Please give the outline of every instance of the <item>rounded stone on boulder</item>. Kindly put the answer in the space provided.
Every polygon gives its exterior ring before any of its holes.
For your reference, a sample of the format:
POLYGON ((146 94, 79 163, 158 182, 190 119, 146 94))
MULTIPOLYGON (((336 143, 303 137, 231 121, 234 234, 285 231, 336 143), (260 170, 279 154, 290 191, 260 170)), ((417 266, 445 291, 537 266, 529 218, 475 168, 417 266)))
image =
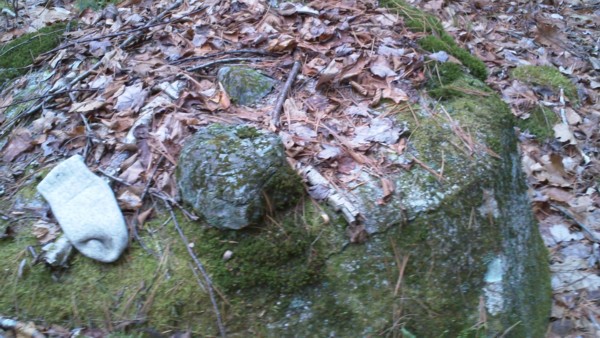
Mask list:
POLYGON ((250 105, 265 97, 272 89, 276 81, 254 69, 239 66, 231 67, 227 66, 219 69, 217 77, 234 103, 241 105, 250 105))
POLYGON ((265 131, 261 131, 251 126, 245 125, 234 126, 218 124, 214 124, 201 129, 187 141, 182 150, 177 170, 177 183, 182 200, 189 205, 212 226, 224 229, 238 229, 260 222, 267 211, 281 210, 294 204, 303 193, 303 187, 299 177, 287 163, 282 143, 278 135, 265 131))

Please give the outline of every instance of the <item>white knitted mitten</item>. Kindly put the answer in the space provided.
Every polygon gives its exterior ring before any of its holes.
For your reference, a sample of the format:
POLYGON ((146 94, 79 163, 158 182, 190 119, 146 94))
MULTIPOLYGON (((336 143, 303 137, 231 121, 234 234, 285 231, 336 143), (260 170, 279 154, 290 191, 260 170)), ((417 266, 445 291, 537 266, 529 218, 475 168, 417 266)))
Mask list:
POLYGON ((75 155, 59 164, 39 183, 37 189, 48 202, 65 235, 77 250, 87 257, 103 262, 112 262, 118 259, 128 243, 128 231, 123 217, 112 190, 105 181, 92 173, 83 162, 83 158, 79 155, 75 155))

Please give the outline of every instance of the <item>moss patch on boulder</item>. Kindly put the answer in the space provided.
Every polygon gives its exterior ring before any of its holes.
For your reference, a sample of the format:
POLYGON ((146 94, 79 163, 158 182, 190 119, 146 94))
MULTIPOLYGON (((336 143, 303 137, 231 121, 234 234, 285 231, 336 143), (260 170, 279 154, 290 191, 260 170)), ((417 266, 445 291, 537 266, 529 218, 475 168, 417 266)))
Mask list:
POLYGON ((538 106, 532 110, 528 118, 524 119, 517 119, 517 125, 522 132, 528 131, 531 134, 535 136, 538 140, 543 141, 554 137, 554 132, 553 127, 560 121, 558 116, 550 109, 542 106, 538 106))
MULTIPOLYGON (((205 288, 198 285, 195 268, 167 213, 157 210, 157 217, 140 229, 140 237, 144 244, 152 253, 146 251, 135 241, 119 261, 111 264, 101 264, 77 254, 72 260, 69 270, 53 272, 41 264, 33 265, 27 250, 28 246, 38 247, 37 241, 31 233, 31 227, 24 219, 14 237, 0 240, 0 261, 5 262, 0 272, 0 284, 6 292, 0 293, 0 313, 9 314, 25 321, 34 319, 37 324, 54 324, 70 327, 83 326, 135 333, 147 329, 163 332, 189 329, 194 336, 212 336, 218 333, 212 307, 205 288), (19 265, 24 261, 24 267, 19 275, 19 265)), ((306 199, 285 215, 241 231, 221 231, 190 221, 177 212, 178 222, 211 277, 218 292, 224 321, 230 332, 245 332, 249 329, 260 330, 261 306, 283 294, 294 292, 321 279, 324 260, 331 253, 327 234, 332 224, 325 224, 320 217, 321 209, 306 199), (234 253, 227 261, 222 256, 227 249, 234 253)))
POLYGON ((26 73, 28 69, 27 66, 33 63, 35 57, 54 48, 60 43, 60 39, 67 26, 67 23, 58 23, 51 26, 44 27, 36 32, 26 34, 6 44, 0 46, 0 86, 4 85, 7 81, 18 76, 26 73))
POLYGON ((511 74, 513 78, 531 85, 544 86, 550 88, 558 96, 562 87, 565 95, 573 102, 578 103, 577 87, 572 82, 557 69, 551 66, 522 66, 514 69, 511 74))

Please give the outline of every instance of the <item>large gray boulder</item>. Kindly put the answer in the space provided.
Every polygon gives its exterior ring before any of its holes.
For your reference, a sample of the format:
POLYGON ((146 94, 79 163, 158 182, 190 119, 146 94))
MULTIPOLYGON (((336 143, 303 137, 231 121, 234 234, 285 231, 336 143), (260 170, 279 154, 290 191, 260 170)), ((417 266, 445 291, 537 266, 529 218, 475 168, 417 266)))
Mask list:
POLYGON ((214 124, 208 127, 200 129, 186 144, 181 153, 177 171, 178 185, 182 200, 187 203, 213 227, 228 229, 239 229, 260 221, 270 207, 277 209, 286 208, 299 198, 303 188, 298 176, 288 165, 280 138, 272 133, 258 130, 252 126, 244 125, 233 126, 214 124))
POLYGON ((415 118, 410 111, 396 116, 398 123, 406 122, 412 132, 405 152, 401 154, 386 147, 380 147, 375 156, 403 166, 413 163, 411 170, 399 170, 386 176, 396 188, 384 203, 379 200, 384 194, 380 179, 358 169, 356 175, 361 178, 349 183, 346 196, 360 211, 369 238, 363 245, 350 245, 329 256, 321 283, 301 293, 293 294, 270 318, 269 328, 273 337, 293 332, 299 336, 372 336, 399 333, 420 337, 495 336, 505 334, 509 337, 543 337, 547 326, 551 301, 547 252, 542 241, 526 195, 527 188, 521 171, 510 109, 480 81, 470 79, 450 84, 467 92, 482 92, 487 94, 478 97, 459 94, 435 102, 425 98, 420 99, 421 109, 414 110, 420 127, 414 127, 415 118))

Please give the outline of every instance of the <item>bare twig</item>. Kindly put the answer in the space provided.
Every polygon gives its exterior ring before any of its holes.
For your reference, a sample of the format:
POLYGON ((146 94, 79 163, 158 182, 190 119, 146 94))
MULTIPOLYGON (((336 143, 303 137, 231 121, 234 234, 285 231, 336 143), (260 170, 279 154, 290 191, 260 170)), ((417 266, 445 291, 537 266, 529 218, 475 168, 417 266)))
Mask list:
POLYGON ((195 61, 204 59, 213 58, 225 55, 236 54, 249 54, 266 55, 271 56, 275 54, 264 50, 258 49, 240 49, 238 50, 234 50, 211 53, 204 55, 186 58, 177 60, 170 62, 171 65, 175 65, 192 61, 195 61))
POLYGON ((277 99, 276 104, 274 109, 271 113, 271 123, 270 121, 271 128, 276 130, 280 125, 279 121, 284 102, 299 71, 301 67, 300 61, 295 61, 286 82, 277 99))
POLYGON ((141 200, 143 201, 148 192, 149 189, 151 185, 151 183, 157 171, 165 158, 163 155, 161 155, 153 171, 149 177, 148 176, 148 181, 140 197, 141 200))
POLYGON ((212 303, 220 333, 221 337, 226 338, 226 330, 223 324, 218 306, 214 292, 212 281, 210 278, 203 265, 197 257, 189 244, 190 244, 179 225, 175 214, 171 205, 167 200, 162 200, 167 208, 168 209, 175 227, 181 238, 189 254, 192 258, 198 269, 201 273, 205 281, 208 291, 210 299, 212 303))
POLYGON ((128 186, 132 186, 129 183, 122 180, 117 177, 113 176, 110 174, 98 168, 97 170, 98 172, 112 180, 113 180, 123 185, 128 186))
POLYGON ((185 69, 186 71, 191 72, 203 69, 203 68, 207 68, 214 65, 225 63, 239 62, 250 61, 260 61, 264 59, 260 58, 252 58, 239 57, 235 58, 228 58, 217 60, 211 61, 206 63, 191 67, 185 69))
POLYGON ((0 109, 7 108, 21 104, 27 102, 54 96, 63 94, 67 94, 71 92, 90 91, 98 91, 98 89, 72 89, 68 90, 65 90, 61 91, 51 94, 37 96, 26 99, 16 101, 4 106, 0 106, 0 109))
POLYGON ((575 218, 575 216, 565 208, 562 207, 558 205, 552 203, 551 206, 562 213, 573 221, 574 221, 577 226, 581 229, 588 235, 590 240, 596 243, 600 243, 600 239, 591 231, 591 229, 581 222, 575 218))

